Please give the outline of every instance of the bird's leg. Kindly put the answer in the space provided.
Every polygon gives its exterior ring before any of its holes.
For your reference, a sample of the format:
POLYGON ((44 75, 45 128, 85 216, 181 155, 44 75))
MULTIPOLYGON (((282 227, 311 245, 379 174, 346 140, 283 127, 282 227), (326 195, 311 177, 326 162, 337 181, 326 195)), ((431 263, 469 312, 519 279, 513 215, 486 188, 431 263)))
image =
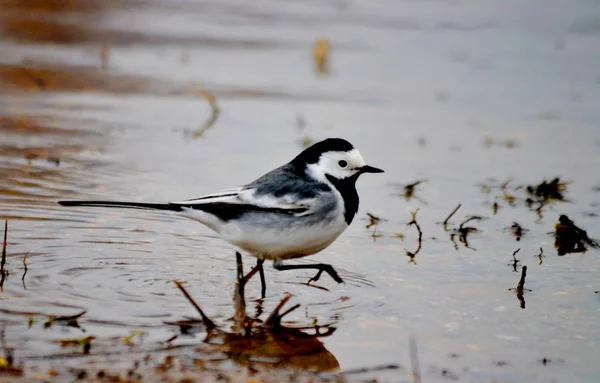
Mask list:
POLYGON ((260 259, 257 260, 256 267, 251 270, 248 275, 244 276, 243 267, 241 256, 240 252, 236 252, 237 276, 237 280, 240 286, 243 288, 249 279, 257 272, 259 273, 261 281, 261 299, 264 299, 266 296, 266 283, 263 266, 264 260, 260 259))
POLYGON ((237 281, 240 283, 244 276, 243 271, 242 255, 239 252, 236 252, 236 256, 237 276, 237 281))
POLYGON ((266 283, 263 265, 264 261, 263 259, 258 259, 257 262, 257 267, 259 268, 259 272, 261 283, 261 299, 264 299, 266 296, 266 283))
POLYGON ((335 281, 339 283, 343 283, 343 280, 339 276, 332 266, 328 264, 312 264, 290 265, 284 265, 276 261, 274 264, 274 269, 281 271, 285 270, 304 269, 317 269, 318 271, 314 277, 310 278, 308 283, 318 280, 323 272, 328 273, 335 281))

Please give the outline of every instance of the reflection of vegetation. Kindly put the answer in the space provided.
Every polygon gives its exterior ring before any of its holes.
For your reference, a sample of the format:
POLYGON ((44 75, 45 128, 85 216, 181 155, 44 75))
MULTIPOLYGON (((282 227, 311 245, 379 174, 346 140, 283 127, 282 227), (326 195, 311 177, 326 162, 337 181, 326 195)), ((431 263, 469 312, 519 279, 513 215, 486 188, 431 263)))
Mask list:
POLYGON ((542 265, 543 261, 543 259, 545 256, 543 254, 543 249, 544 248, 540 247, 540 253, 534 256, 537 257, 539 260, 539 265, 542 265))
POLYGON ((517 267, 520 262, 516 257, 516 254, 521 250, 519 249, 515 250, 512 255, 512 261, 507 265, 513 267, 513 271, 516 272, 517 272, 517 267))
POLYGON ((46 322, 42 323, 44 328, 50 328, 54 324, 59 324, 67 326, 72 327, 78 328, 84 331, 80 326, 77 320, 82 317, 87 311, 83 311, 79 313, 71 316, 49 316, 46 322))
POLYGON ((516 288, 511 288, 507 289, 510 291, 515 291, 518 300, 521 308, 524 309, 526 308, 524 297, 524 292, 527 291, 531 291, 530 289, 526 289, 524 288, 525 280, 527 273, 527 266, 523 266, 521 270, 521 275, 520 279, 516 288))
POLYGON ((370 227, 378 225, 379 223, 382 219, 372 214, 367 212, 366 214, 369 220, 369 223, 364 227, 367 229, 371 228, 370 227))
POLYGON ((458 211, 461 206, 461 204, 458 204, 456 208, 450 213, 442 223, 443 227, 445 231, 448 231, 447 225, 451 217, 458 211))
POLYGON ((513 222, 513 223, 509 228, 515 238, 516 241, 520 241, 524 234, 530 230, 528 230, 523 228, 519 223, 515 222, 513 222))
POLYGON ((327 39, 323 38, 316 39, 313 49, 313 58, 315 66, 316 72, 320 75, 325 75, 329 74, 330 68, 330 45, 327 39))
POLYGON ((465 219, 461 223, 458 228, 447 230, 447 222, 450 217, 457 211, 460 206, 460 204, 450 215, 444 222, 445 230, 450 232, 450 239, 454 247, 454 248, 458 250, 458 246, 455 240, 458 235, 458 237, 460 242, 467 248, 474 250, 476 250, 469 245, 468 238, 469 234, 479 232, 477 228, 469 226, 464 226, 469 222, 475 220, 481 220, 485 218, 478 216, 469 216, 465 219))
POLYGON ((413 252, 409 251, 405 249, 405 253, 409 258, 409 262, 412 263, 416 263, 414 259, 415 259, 415 257, 420 251, 422 247, 422 234, 423 234, 419 225, 417 221, 416 220, 416 216, 419 210, 418 207, 415 211, 410 213, 411 215, 411 219, 407 225, 409 227, 414 225, 418 232, 417 247, 417 249, 413 252))
POLYGON ((586 231, 578 227, 566 215, 562 215, 559 217, 559 221, 555 226, 555 242, 554 244, 557 249, 558 255, 564 255, 568 253, 578 253, 587 251, 587 246, 594 248, 600 248, 600 244, 596 241, 589 238, 586 231))
POLYGON ((62 347, 82 347, 82 354, 89 354, 91 347, 92 342, 95 338, 94 336, 89 335, 79 338, 75 338, 61 339, 57 341, 62 347))
POLYGON ((13 349, 8 347, 5 340, 5 330, 3 326, 0 330, 0 345, 3 349, 4 357, 0 357, 0 375, 2 376, 23 377, 23 368, 14 365, 13 349))
POLYGON ((414 338, 409 338, 409 352, 411 363, 411 370, 412 368, 411 374, 413 378, 413 383, 421 383, 421 375, 418 356, 417 343, 414 338))
POLYGON ((296 116, 296 125, 300 134, 302 134, 302 136, 300 140, 299 140, 301 148, 307 148, 313 144, 314 140, 310 135, 305 132, 307 126, 306 121, 304 117, 300 115, 296 116))
POLYGON ((405 185, 403 189, 403 194, 404 198, 408 201, 413 197, 423 204, 427 203, 419 197, 415 195, 416 187, 417 186, 427 181, 423 180, 418 180, 414 182, 406 185, 405 185))
MULTIPOLYGON (((367 229, 374 228, 370 235, 374 240, 374 241, 378 238, 385 236, 388 233, 383 233, 379 231, 379 224, 387 220, 367 212, 366 212, 368 223, 364 228, 367 229)), ((403 239, 405 234, 399 233, 395 233, 388 235, 394 238, 398 238, 403 239)))
POLYGON ((504 147, 508 149, 512 149, 518 146, 515 140, 509 140, 503 141, 497 140, 490 137, 486 137, 484 140, 484 144, 487 148, 491 148, 493 146, 497 146, 504 147))
POLYGON ((202 96, 208 103, 211 109, 211 114, 206 121, 203 122, 199 129, 192 132, 192 137, 194 138, 201 137, 204 133, 204 132, 212 127, 220 114, 220 109, 216 102, 216 98, 213 93, 206 90, 202 89, 197 86, 194 86, 196 93, 202 96))
POLYGON ((526 205, 533 209, 535 206, 535 210, 539 217, 542 218, 542 210, 544 206, 554 202, 565 202, 564 193, 566 189, 567 182, 561 182, 558 177, 549 182, 543 181, 536 185, 530 185, 525 188, 529 196, 525 201, 526 205))
POLYGON ((378 238, 384 236, 377 231, 377 230, 379 222, 383 221, 382 220, 381 218, 366 212, 369 222, 365 227, 367 229, 373 227, 373 233, 372 231, 371 236, 375 241, 377 237, 378 238))
MULTIPOLYGON (((567 182, 563 182, 558 177, 550 181, 544 180, 537 185, 519 186, 509 189, 509 185, 512 180, 512 178, 498 185, 482 183, 478 185, 484 193, 489 194, 493 189, 498 189, 501 194, 495 198, 503 201, 512 207, 516 207, 517 201, 524 201, 525 205, 536 212, 539 218, 542 219, 543 208, 548 205, 555 202, 562 202, 567 201, 564 196, 566 189, 567 182), (520 190, 525 190, 526 195, 520 197, 514 193, 520 190)), ((501 205, 495 200, 492 205, 492 212, 496 214, 501 205)))
MULTIPOLYGON (((206 329, 206 336, 200 349, 210 349, 212 353, 216 351, 222 352, 230 359, 241 365, 246 365, 255 367, 261 365, 268 368, 280 368, 289 367, 319 371, 331 371, 339 368, 339 364, 333 355, 327 350, 318 338, 328 336, 334 333, 335 327, 328 325, 321 325, 314 323, 309 326, 292 328, 282 324, 282 318, 300 306, 297 304, 282 312, 281 311, 290 298, 289 294, 285 296, 273 310, 264 321, 248 316, 246 311, 245 292, 246 283, 259 271, 260 266, 256 266, 247 274, 243 276, 243 268, 240 255, 238 261, 237 282, 234 288, 234 301, 235 313, 230 332, 224 329, 205 315, 198 305, 178 281, 177 286, 193 305, 200 314, 206 329)), ((198 324, 196 318, 193 325, 198 324)), ((203 364, 210 363, 207 359, 203 364)))

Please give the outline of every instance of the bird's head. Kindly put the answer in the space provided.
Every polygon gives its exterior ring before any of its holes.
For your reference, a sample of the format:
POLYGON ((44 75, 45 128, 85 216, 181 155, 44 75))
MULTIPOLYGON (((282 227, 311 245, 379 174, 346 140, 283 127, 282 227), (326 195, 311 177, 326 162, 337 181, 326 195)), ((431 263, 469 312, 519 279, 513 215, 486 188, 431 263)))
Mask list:
POLYGON ((383 170, 367 165, 359 152, 348 141, 338 138, 330 138, 317 143, 306 149, 295 158, 292 162, 298 167, 304 168, 308 176, 325 183, 331 177, 338 180, 348 180, 356 181, 359 175, 365 173, 381 173, 383 170))

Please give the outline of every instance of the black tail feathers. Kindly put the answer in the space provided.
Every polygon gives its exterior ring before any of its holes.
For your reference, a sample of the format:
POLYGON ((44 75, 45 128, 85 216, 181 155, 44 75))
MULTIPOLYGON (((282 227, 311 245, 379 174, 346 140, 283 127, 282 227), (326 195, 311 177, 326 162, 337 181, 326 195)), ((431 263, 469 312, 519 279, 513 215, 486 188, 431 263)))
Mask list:
POLYGON ((84 206, 107 207, 123 208, 142 209, 157 210, 176 211, 180 211, 182 210, 180 205, 168 203, 152 203, 130 202, 108 201, 58 201, 59 204, 65 206, 84 206))

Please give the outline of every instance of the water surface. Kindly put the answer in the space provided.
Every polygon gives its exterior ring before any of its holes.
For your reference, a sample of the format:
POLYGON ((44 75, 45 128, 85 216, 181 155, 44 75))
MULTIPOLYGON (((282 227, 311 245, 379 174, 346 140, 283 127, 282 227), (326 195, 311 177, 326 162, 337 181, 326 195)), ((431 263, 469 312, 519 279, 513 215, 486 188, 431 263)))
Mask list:
MULTIPOLYGON (((600 237, 599 219, 600 111, 600 50, 598 6, 590 1, 463 1, 291 2, 248 3, 233 1, 64 2, 60 7, 39 2, 0 2, 0 87, 0 217, 9 219, 7 269, 11 272, 0 295, 0 317, 8 344, 28 377, 46 374, 55 359, 64 365, 80 367, 91 360, 124 372, 147 353, 158 359, 164 355, 165 341, 180 331, 165 323, 196 314, 171 281, 182 280, 212 318, 224 324, 233 313, 231 294, 235 277, 234 249, 200 224, 171 215, 144 211, 67 208, 55 204, 60 199, 181 200, 246 183, 294 157, 306 142, 339 135, 354 143, 369 163, 387 171, 381 175, 364 175, 358 184, 362 204, 354 223, 337 242, 310 260, 332 264, 348 282, 340 286, 325 276, 317 283, 329 291, 303 286, 311 273, 267 270, 268 296, 262 305, 267 314, 287 291, 303 307, 286 318, 296 324, 335 324, 337 332, 319 341, 342 371, 393 364, 401 367, 345 376, 349 379, 377 378, 381 381, 413 381, 409 342, 415 341, 423 381, 508 382, 596 382, 600 376, 596 361, 600 346, 599 252, 556 256, 551 233, 560 214, 566 214, 593 237, 600 237), (567 182, 566 201, 545 207, 541 218, 524 204, 524 187, 557 177, 567 182), (47 315, 72 315, 87 309, 79 323, 95 338, 90 355, 80 359, 80 349, 61 348, 55 341, 84 335, 80 329, 56 325, 43 329, 47 315), (440 223, 459 203, 463 205, 449 221, 452 229, 471 214, 487 218, 469 223, 480 230, 455 248, 440 223), (312 44, 323 36, 332 46, 329 74, 317 75, 312 59, 312 44), (211 108, 201 91, 214 95, 220 111, 215 123, 198 137, 192 136, 211 116, 211 108), (417 249, 416 229, 406 225, 418 207, 417 219, 423 232, 422 248, 412 264, 404 252, 417 249), (528 266, 524 309, 513 291, 522 265, 528 266), (146 333, 140 343, 127 347, 121 339, 139 328, 146 333), (506 228, 516 221, 529 230, 518 243, 506 228), (402 186, 419 180, 414 197, 406 200, 402 186), (375 227, 366 228, 368 212, 385 219, 375 227), (28 272, 22 282, 23 255, 27 254, 28 272), (512 207, 503 193, 517 197, 512 207), (520 260, 514 272, 512 253, 520 260), (511 178, 504 192, 499 185, 511 178), (478 184, 492 185, 487 193, 478 184)), ((203 333, 173 340, 179 357, 211 358, 210 350, 199 349, 203 333)), ((219 362, 222 371, 238 371, 240 364, 219 362)), ((256 280, 248 286, 247 297, 259 295, 256 280)), ((257 303, 249 299, 249 312, 257 303)))

